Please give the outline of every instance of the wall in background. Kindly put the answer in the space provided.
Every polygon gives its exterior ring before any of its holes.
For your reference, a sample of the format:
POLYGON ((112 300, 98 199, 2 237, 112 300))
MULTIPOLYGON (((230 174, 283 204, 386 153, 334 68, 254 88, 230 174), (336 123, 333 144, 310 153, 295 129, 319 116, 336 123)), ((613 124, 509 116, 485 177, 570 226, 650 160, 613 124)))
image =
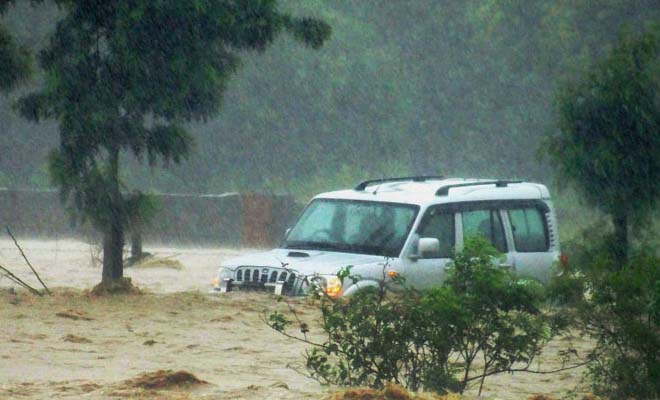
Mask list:
MULTIPOLYGON (((155 194, 159 209, 153 221, 144 232, 144 242, 199 244, 204 245, 242 247, 271 247, 278 244, 283 237, 287 227, 294 222, 301 208, 291 196, 250 193, 226 193, 222 194, 155 194)), ((54 190, 16 190, 0 188, 0 225, 9 227, 16 236, 25 237, 71 237, 88 239, 97 235, 91 227, 86 224, 75 223, 61 204, 58 192, 54 190)), ((130 235, 126 235, 127 243, 130 235)))

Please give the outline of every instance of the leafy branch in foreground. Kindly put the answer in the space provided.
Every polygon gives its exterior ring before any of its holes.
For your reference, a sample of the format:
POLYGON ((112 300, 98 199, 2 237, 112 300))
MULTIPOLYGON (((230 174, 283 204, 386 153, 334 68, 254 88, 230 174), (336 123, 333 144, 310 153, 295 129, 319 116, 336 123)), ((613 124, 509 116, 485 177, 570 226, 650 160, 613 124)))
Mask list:
POLYGON ((627 263, 621 265, 613 252, 612 235, 604 234, 602 228, 600 235, 589 230, 591 240, 586 246, 582 240, 567 245, 572 252, 572 271, 557 278, 553 284, 553 296, 566 304, 565 313, 572 321, 574 328, 592 338, 596 344, 586 357, 588 373, 595 393, 612 398, 656 399, 660 397, 660 262, 656 249, 643 247, 632 252, 627 263))
MULTIPOLYGON (((303 337, 291 332, 295 322, 275 311, 263 320, 276 331, 312 346, 305 354, 306 368, 310 377, 322 383, 350 386, 366 386, 380 388, 390 382, 402 385, 412 390, 424 389, 442 392, 450 391, 461 392, 476 382, 481 392, 486 377, 505 372, 524 372, 549 373, 576 367, 572 365, 553 371, 536 371, 529 368, 544 346, 560 329, 553 318, 539 309, 543 295, 542 288, 534 282, 517 279, 513 274, 494 265, 493 258, 499 256, 490 244, 481 238, 466 240, 465 249, 454 256, 445 284, 428 291, 420 291, 407 287, 402 277, 393 277, 405 288, 399 293, 390 292, 386 273, 378 286, 367 288, 348 298, 334 299, 317 292, 321 314, 320 325, 323 338, 312 342, 303 330, 303 337)), ((339 278, 350 279, 350 268, 338 273, 339 278)))

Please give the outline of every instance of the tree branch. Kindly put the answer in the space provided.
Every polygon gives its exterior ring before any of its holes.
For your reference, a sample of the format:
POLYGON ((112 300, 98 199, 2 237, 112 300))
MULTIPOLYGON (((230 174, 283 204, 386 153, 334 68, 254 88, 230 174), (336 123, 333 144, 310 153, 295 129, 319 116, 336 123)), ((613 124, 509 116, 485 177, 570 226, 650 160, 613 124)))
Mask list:
POLYGON ((10 230, 8 226, 6 226, 6 230, 9 235, 13 240, 16 246, 20 252, 23 258, 26 262, 41 284, 49 295, 51 294, 50 290, 48 288, 42 280, 28 259, 23 250, 10 230))
POLYGON ((0 270, 4 272, 11 280, 27 289, 33 293, 38 295, 43 297, 43 293, 35 289, 23 281, 15 275, 12 272, 0 265, 0 270))
POLYGON ((540 370, 530 370, 526 367, 527 368, 509 368, 496 370, 488 372, 482 375, 475 376, 468 378, 467 382, 485 377, 498 374, 507 372, 508 373, 522 372, 529 373, 545 375, 546 374, 551 374, 573 369, 581 367, 588 364, 588 360, 583 362, 566 367, 556 368, 558 369, 544 371, 540 370))
POLYGON ((268 320, 265 316, 265 313, 260 314, 260 318, 267 326, 276 331, 280 333, 286 337, 317 347, 325 349, 327 346, 308 340, 309 339, 299 337, 288 333, 283 330, 279 330, 274 327, 270 324, 268 320))

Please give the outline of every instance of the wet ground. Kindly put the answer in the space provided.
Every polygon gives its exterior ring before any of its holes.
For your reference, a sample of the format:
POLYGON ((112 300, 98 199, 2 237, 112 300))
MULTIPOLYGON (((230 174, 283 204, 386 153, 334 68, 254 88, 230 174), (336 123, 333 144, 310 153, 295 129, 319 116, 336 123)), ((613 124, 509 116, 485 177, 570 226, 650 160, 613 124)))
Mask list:
MULTIPOLYGON (((221 399, 314 399, 326 397, 335 389, 324 387, 294 371, 302 368, 304 344, 284 337, 268 328, 262 320, 263 311, 281 307, 270 294, 236 293, 219 297, 206 294, 217 267, 222 260, 249 250, 146 246, 161 262, 126 269, 126 274, 138 286, 145 289, 146 294, 96 298, 85 292, 100 280, 101 270, 96 247, 80 242, 19 240, 27 255, 48 286, 55 292, 52 296, 38 297, 18 288, 14 293, 8 289, 14 285, 6 278, 0 278, 0 398, 25 399, 64 398, 104 399, 108 398, 221 399), (143 374, 160 370, 186 371, 209 383, 166 390, 134 387, 130 381, 143 374)), ((490 399, 523 399, 539 392, 560 398, 580 386, 582 370, 572 370, 550 375, 522 374, 497 376, 486 381, 483 397, 490 399)), ((0 242, 0 264, 35 286, 40 286, 10 240, 0 242)), ((579 338, 564 337, 552 342, 537 367, 551 369, 562 366, 559 351, 571 346, 581 349, 589 348, 589 341, 579 338)), ((303 299, 294 299, 293 304, 301 316, 312 324, 317 316, 316 309, 303 299)))

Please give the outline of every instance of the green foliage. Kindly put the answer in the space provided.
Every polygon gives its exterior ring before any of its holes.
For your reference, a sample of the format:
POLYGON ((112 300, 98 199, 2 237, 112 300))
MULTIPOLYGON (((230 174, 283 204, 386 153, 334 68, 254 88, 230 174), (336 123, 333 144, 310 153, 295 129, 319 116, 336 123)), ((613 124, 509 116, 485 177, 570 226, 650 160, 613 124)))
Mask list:
POLYGON ((130 228, 132 229, 140 230, 150 224, 156 216, 159 209, 160 209, 160 205, 156 197, 151 195, 136 191, 126 197, 126 201, 127 217, 130 228))
POLYGON ((263 50, 283 31, 290 31, 295 38, 316 49, 330 36, 330 26, 319 20, 298 18, 279 12, 275 0, 230 2, 200 0, 183 2, 175 0, 162 1, 96 2, 61 0, 57 3, 67 13, 58 23, 48 45, 40 54, 40 64, 45 73, 45 83, 41 90, 25 96, 17 105, 23 116, 30 120, 55 119, 59 124, 60 146, 51 153, 49 167, 53 181, 60 188, 64 201, 81 216, 88 219, 107 236, 104 258, 111 256, 116 260, 109 268, 121 275, 121 248, 123 244, 123 228, 140 208, 137 199, 125 199, 119 169, 124 160, 119 156, 126 152, 141 160, 146 156, 152 167, 158 161, 178 163, 191 152, 192 138, 184 126, 187 121, 205 120, 217 114, 228 80, 240 64, 239 51, 251 49, 263 50))
MULTIPOLYGON (((0 24, 0 91, 7 91, 13 88, 19 83, 24 80, 29 76, 31 71, 30 64, 30 56, 27 49, 16 44, 10 33, 4 26, 0 24)), ((0 17, 4 14, 10 4, 15 1, 9 0, 0 0, 0 17)))
POLYGON ((596 226, 584 233, 589 239, 580 240, 581 245, 569 244, 571 258, 569 269, 553 283, 553 296, 571 307, 564 309, 564 314, 572 318, 574 326, 595 339, 596 345, 587 356, 588 370, 595 392, 611 398, 623 398, 654 399, 660 396, 660 316, 659 308, 660 258, 652 252, 648 253, 644 246, 634 252, 629 261, 621 268, 613 255, 612 235, 603 232, 602 228, 596 226))
POLYGON ((457 253, 451 264, 445 284, 455 294, 460 318, 454 322, 458 332, 454 349, 459 352, 466 365, 466 383, 473 379, 469 374, 478 356, 483 362, 481 374, 482 379, 493 374, 514 369, 514 364, 519 363, 529 366, 553 334, 552 320, 542 313, 539 308, 543 298, 543 292, 534 281, 517 279, 512 273, 495 265, 492 260, 498 257, 497 252, 487 240, 480 237, 466 239, 462 253, 457 253))
POLYGON ((0 173, 0 187, 5 187, 9 181, 9 180, 5 174, 1 172, 0 173))
POLYGON ((414 368, 401 374, 400 368, 409 360, 409 341, 405 340, 404 331, 409 328, 401 315, 405 313, 405 304, 398 301, 385 301, 382 295, 384 291, 374 288, 370 288, 348 301, 336 301, 322 306, 323 328, 329 337, 323 348, 315 348, 307 355, 307 367, 313 377, 323 382, 349 386, 364 385, 381 388, 387 382, 406 382, 414 387, 414 368))
MULTIPOLYGON (((546 342, 555 333, 550 318, 539 311, 540 291, 532 283, 518 280, 510 273, 496 266, 493 261, 499 256, 489 242, 479 237, 466 242, 464 252, 457 253, 450 267, 449 277, 443 286, 424 292, 408 288, 397 294, 389 293, 389 281, 382 280, 378 287, 365 288, 349 298, 336 300, 322 296, 320 304, 322 319, 321 326, 326 338, 323 343, 310 343, 315 346, 306 354, 306 365, 311 377, 325 383, 352 386, 382 387, 390 381, 414 390, 421 388, 442 392, 451 391, 463 391, 472 382, 482 382, 488 376, 504 372, 527 370, 546 342), (476 366, 477 356, 483 361, 476 366)), ((291 323, 282 313, 270 314, 268 322, 272 328, 285 333, 291 323)), ((338 276, 351 280, 350 270, 343 270, 338 276)), ((396 277, 398 283, 405 287, 405 280, 396 277)))
POLYGON ((268 324, 274 329, 278 331, 284 331, 287 327, 291 325, 291 321, 288 320, 282 313, 278 312, 272 312, 268 317, 268 324))
POLYGON ((14 4, 14 0, 0 0, 0 15, 5 13, 8 6, 10 6, 13 2, 14 4))
MULTIPOLYGON (((539 162, 534 150, 555 123, 552 96, 559 80, 574 75, 580 66, 604 54, 611 46, 622 23, 641 28, 660 15, 660 7, 655 0, 551 1, 538 0, 441 2, 430 0, 403 2, 378 0, 362 2, 280 0, 277 5, 288 14, 319 17, 333 25, 333 35, 319 51, 311 52, 288 35, 275 36, 270 46, 261 51, 240 51, 241 66, 226 83, 221 117, 208 116, 208 123, 183 124, 196 140, 196 154, 184 163, 153 171, 131 157, 124 157, 126 186, 162 192, 186 192, 260 190, 291 193, 304 202, 319 191, 348 186, 364 178, 430 172, 457 176, 484 175, 527 178, 548 182, 553 176, 547 162, 539 162)), ((10 114, 11 99, 0 98, 0 114, 7 136, 0 135, 0 153, 14 155, 0 158, 0 169, 10 172, 10 183, 26 187, 34 171, 43 163, 46 151, 37 147, 54 147, 53 125, 30 125, 10 114)), ((65 15, 68 8, 57 9, 50 1, 33 8, 28 1, 18 2, 7 11, 4 23, 19 43, 26 43, 34 53, 49 44, 47 38, 57 20, 65 15)))
POLYGON ((660 324, 658 304, 658 288, 660 284, 660 258, 640 255, 631 258, 629 264, 619 271, 609 272, 613 269, 610 260, 597 260, 598 268, 607 271, 597 275, 592 275, 588 281, 593 296, 582 305, 581 314, 585 327, 597 340, 597 345, 590 358, 589 373, 593 380, 595 391, 613 398, 658 398, 660 394, 660 324))
POLYGON ((548 140, 550 154, 562 178, 573 183, 589 202, 612 216, 617 236, 617 247, 628 247, 627 231, 630 220, 641 221, 658 203, 660 196, 660 158, 656 156, 660 150, 660 82, 658 78, 660 49, 660 26, 639 34, 624 30, 617 45, 608 56, 599 62, 576 82, 570 82, 564 85, 558 95, 559 131, 548 140))

